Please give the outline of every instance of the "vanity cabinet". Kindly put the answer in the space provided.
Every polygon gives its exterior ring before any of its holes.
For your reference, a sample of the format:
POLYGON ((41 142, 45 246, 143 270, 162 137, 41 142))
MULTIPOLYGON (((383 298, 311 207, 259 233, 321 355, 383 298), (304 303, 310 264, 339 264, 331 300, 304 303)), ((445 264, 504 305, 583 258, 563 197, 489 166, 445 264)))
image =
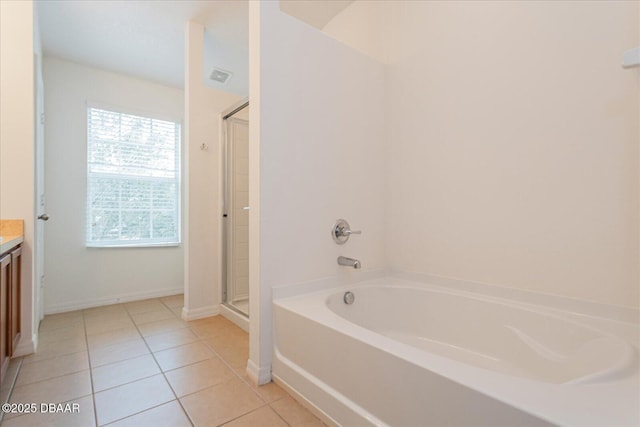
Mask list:
POLYGON ((10 305, 9 310, 9 353, 11 356, 15 353, 21 333, 21 294, 22 249, 21 245, 11 252, 11 283, 9 287, 9 298, 8 300, 10 305))
POLYGON ((12 280, 11 263, 11 254, 7 253, 0 257, 0 269, 1 273, 0 278, 0 384, 4 379, 10 358, 8 339, 9 333, 8 329, 9 323, 9 303, 8 305, 9 288, 12 280))
POLYGON ((0 385, 4 379, 5 375, 10 359, 14 352, 18 343, 20 336, 20 320, 21 316, 20 309, 21 275, 22 259, 22 248, 19 244, 18 246, 0 255, 0 385))

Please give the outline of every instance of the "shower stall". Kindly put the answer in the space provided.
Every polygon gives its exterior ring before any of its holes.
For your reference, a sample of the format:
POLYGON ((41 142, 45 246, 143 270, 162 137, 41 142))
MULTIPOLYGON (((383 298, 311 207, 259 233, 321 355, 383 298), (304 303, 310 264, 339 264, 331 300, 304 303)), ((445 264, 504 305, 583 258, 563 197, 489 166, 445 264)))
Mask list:
POLYGON ((249 314, 249 170, 249 161, 248 157, 249 143, 249 104, 247 99, 231 107, 223 116, 224 142, 224 162, 223 175, 224 179, 223 198, 223 255, 222 300, 226 313, 238 322, 246 324, 249 314))

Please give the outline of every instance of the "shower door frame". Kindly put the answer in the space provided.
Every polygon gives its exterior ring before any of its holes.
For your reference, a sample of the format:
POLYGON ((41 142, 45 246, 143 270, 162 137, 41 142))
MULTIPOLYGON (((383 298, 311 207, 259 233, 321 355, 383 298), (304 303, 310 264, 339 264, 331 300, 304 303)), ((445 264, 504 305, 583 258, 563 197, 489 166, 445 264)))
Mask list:
POLYGON ((232 248, 231 235, 231 216, 233 209, 230 202, 230 184, 231 180, 229 176, 231 156, 230 139, 232 136, 229 119, 242 110, 249 106, 249 98, 247 97, 222 112, 221 116, 223 136, 222 171, 222 240, 221 285, 221 301, 222 305, 235 313, 248 319, 249 313, 244 313, 227 300, 230 275, 229 261, 231 263, 231 257, 230 253, 232 248))

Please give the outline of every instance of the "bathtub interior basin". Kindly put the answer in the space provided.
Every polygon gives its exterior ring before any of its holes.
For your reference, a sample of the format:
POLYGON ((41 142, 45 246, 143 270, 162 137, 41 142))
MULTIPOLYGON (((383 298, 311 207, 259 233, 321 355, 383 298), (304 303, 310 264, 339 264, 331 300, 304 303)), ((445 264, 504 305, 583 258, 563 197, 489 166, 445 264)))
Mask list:
POLYGON ((467 364, 505 374, 552 384, 571 383, 593 383, 611 381, 627 375, 637 368, 637 352, 634 347, 619 338, 581 324, 523 307, 516 307, 497 301, 467 297, 463 298, 446 292, 429 291, 408 287, 391 288, 379 287, 362 287, 352 291, 355 296, 354 304, 344 304, 343 293, 335 293, 326 298, 326 304, 331 311, 350 322, 394 340, 431 353, 467 364), (402 300, 402 310, 384 310, 395 301, 402 300))

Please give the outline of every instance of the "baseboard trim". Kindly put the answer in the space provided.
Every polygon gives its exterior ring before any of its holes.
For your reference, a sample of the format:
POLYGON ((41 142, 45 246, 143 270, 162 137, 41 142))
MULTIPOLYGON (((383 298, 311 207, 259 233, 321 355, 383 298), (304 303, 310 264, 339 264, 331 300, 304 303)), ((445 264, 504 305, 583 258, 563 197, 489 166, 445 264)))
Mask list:
POLYGON ((21 337, 21 338, 12 356, 13 357, 25 356, 36 352, 38 344, 38 334, 32 334, 31 339, 26 339, 26 334, 21 337))
POLYGON ((111 297, 67 303, 45 308, 45 314, 53 314, 66 312, 102 306, 147 299, 163 297, 181 294, 185 291, 182 287, 178 289, 168 289, 122 294, 111 297))
POLYGON ((190 321, 202 318, 213 316, 220 314, 220 304, 215 305, 207 306, 194 309, 187 309, 187 307, 183 307, 181 316, 184 321, 190 321))
POLYGON ((260 368, 259 366, 249 359, 247 365, 246 372, 248 376, 254 383, 254 384, 261 385, 269 383, 272 379, 271 374, 271 370, 270 366, 260 368))
POLYGON ((241 328, 246 332, 249 333, 249 320, 247 317, 243 316, 227 307, 221 303, 220 308, 220 314, 241 328))

